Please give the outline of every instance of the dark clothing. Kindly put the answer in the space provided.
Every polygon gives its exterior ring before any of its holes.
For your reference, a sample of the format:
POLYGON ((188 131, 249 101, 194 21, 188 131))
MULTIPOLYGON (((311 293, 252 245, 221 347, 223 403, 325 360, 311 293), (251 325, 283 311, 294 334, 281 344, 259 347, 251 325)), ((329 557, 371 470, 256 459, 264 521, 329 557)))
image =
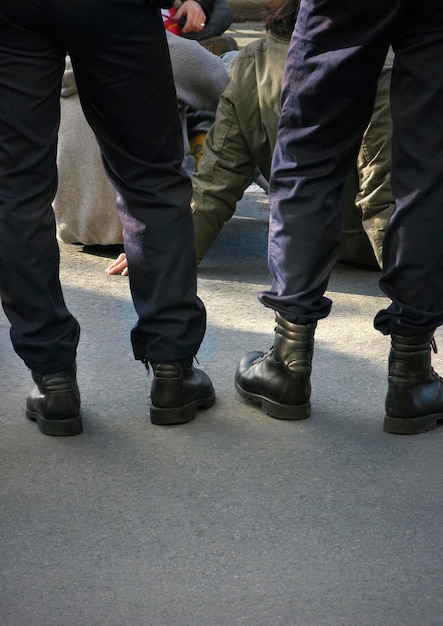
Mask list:
POLYGON ((57 187, 56 156, 60 90, 66 52, 70 53, 84 112, 98 139, 107 172, 121 196, 119 207, 124 229, 124 245, 128 260, 132 296, 139 319, 131 334, 135 358, 160 362, 181 361, 196 355, 205 331, 205 309, 196 294, 196 265, 192 216, 190 210, 191 182, 182 169, 183 147, 171 67, 164 29, 157 4, 145 0, 0 0, 0 285, 3 307, 12 325, 11 336, 15 350, 33 372, 49 373, 65 369, 74 361, 79 335, 79 325, 65 306, 58 276, 59 254, 51 205, 57 187))
POLYGON ((433 330, 443 322, 443 77, 440 67, 443 56, 443 3, 439 0, 376 0, 364 3, 353 0, 302 0, 287 59, 280 123, 271 179, 271 210, 269 248, 269 262, 273 280, 272 288, 260 295, 261 302, 282 314, 288 321, 303 324, 327 317, 332 302, 324 296, 330 273, 336 261, 341 239, 344 182, 355 161, 362 137, 372 111, 378 79, 390 42, 395 52, 391 91, 393 125, 392 188, 396 206, 384 243, 383 262, 384 268, 380 286, 393 303, 377 315, 375 325, 383 334, 416 335, 433 330))
POLYGON ((183 33, 180 35, 185 38, 201 42, 207 39, 221 36, 231 26, 233 18, 233 12, 226 0, 197 0, 206 16, 206 25, 199 31, 183 33))
POLYGON ((196 0, 201 6, 208 20, 210 16, 214 9, 214 7, 216 0, 196 0))

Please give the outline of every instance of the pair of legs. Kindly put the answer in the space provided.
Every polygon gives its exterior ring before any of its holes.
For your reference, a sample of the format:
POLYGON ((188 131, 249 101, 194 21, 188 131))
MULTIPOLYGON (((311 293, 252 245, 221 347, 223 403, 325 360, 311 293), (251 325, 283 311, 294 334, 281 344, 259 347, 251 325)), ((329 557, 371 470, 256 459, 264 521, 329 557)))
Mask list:
MULTIPOLYGON (((438 60, 443 52, 443 7, 438 0, 425 0, 418 5, 410 0, 378 0, 364 5, 347 0, 302 0, 288 55, 282 99, 282 110, 270 184, 269 266, 273 279, 271 289, 260 294, 260 301, 277 312, 279 341, 283 335, 287 340, 281 357, 285 360, 292 349, 303 352, 302 368, 305 379, 308 372, 315 324, 330 313, 331 302, 324 294, 340 246, 342 215, 341 210, 345 179, 353 164, 372 110, 379 76, 390 44, 395 53, 391 87, 391 103, 393 123, 391 179, 395 208, 384 242, 381 287, 392 303, 376 315, 375 325, 378 330, 393 337, 389 395, 402 376, 398 366, 398 353, 405 352, 429 352, 433 332, 443 321, 443 213, 443 119, 440 113, 443 105, 443 81, 438 60)), ((238 389, 252 396, 263 381, 249 358, 237 376, 238 389)), ((421 412, 438 414, 431 426, 443 415, 443 396, 441 385, 421 358, 419 369, 423 366, 436 403, 421 412)), ((403 379, 417 377, 409 354, 401 362, 406 364, 403 379)), ((403 415, 414 419, 421 408, 414 406, 411 415, 403 415)), ((300 405, 309 403, 306 388, 300 405)), ((293 359, 290 368, 293 375, 297 367, 293 359)))
POLYGON ((48 0, 0 0, 0 289, 4 310, 11 323, 11 338, 16 352, 37 377, 73 369, 79 337, 79 324, 66 308, 59 280, 59 252, 55 236, 55 222, 51 205, 57 186, 56 156, 60 90, 66 51, 71 56, 83 110, 97 137, 106 170, 120 197, 119 209, 124 229, 124 242, 130 269, 131 294, 139 318, 131 336, 135 358, 148 363, 191 363, 205 334, 205 309, 196 292, 196 265, 192 216, 190 209, 191 182, 181 167, 183 148, 171 67, 164 29, 157 4, 149 0, 127 0, 117 3, 110 0, 64 0, 61 4, 48 0))

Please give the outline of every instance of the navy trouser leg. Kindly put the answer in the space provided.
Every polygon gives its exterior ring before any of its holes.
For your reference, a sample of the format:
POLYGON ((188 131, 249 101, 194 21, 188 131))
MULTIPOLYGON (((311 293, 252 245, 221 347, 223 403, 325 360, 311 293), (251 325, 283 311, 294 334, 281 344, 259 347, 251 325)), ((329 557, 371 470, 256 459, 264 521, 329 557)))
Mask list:
POLYGON ((384 270, 380 286, 392 300, 392 306, 376 315, 375 326, 383 332, 411 335, 424 333, 443 323, 443 265, 441 256, 443 185, 442 75, 439 66, 443 51, 443 7, 439 0, 425 0, 418 6, 410 0, 379 0, 365 4, 344 0, 302 0, 299 16, 290 45, 282 101, 282 114, 271 179, 271 202, 269 260, 273 281, 271 290, 260 294, 260 300, 293 322, 308 323, 328 315, 332 303, 324 294, 336 257, 341 234, 340 199, 346 174, 352 164, 372 107, 378 74, 389 43, 393 43, 397 58, 393 71, 392 94, 393 136, 392 187, 397 204, 385 241, 384 270))
POLYGON ((441 60, 443 56, 443 4, 438 0, 424 0, 418 4, 408 0, 393 42, 396 55, 392 78, 391 101, 393 121, 393 143, 391 184, 396 202, 395 211, 384 242, 383 254, 384 272, 380 283, 381 289, 392 299, 392 304, 376 316, 375 325, 382 333, 409 336, 427 333, 443 323, 443 114, 443 75, 441 71, 441 60))
POLYGON ((11 338, 16 352, 33 371, 47 373, 67 368, 75 358, 80 327, 65 306, 58 276, 59 253, 55 235, 54 217, 51 205, 56 189, 56 148, 59 113, 60 84, 64 66, 64 49, 52 36, 29 31, 35 23, 44 26, 44 17, 27 2, 18 7, 19 1, 0 0, 0 288, 2 304, 11 324, 11 338), (26 19, 19 25, 17 19, 26 14, 26 19))
POLYGON ((177 109, 176 97, 164 28, 156 4, 151 5, 144 0, 128 0, 118 3, 107 0, 106 21, 101 28, 93 22, 86 25, 80 20, 73 22, 69 5, 90 0, 71 0, 63 11, 61 29, 72 59, 80 97, 85 114, 95 133, 103 153, 106 169, 120 196, 118 204, 123 225, 124 246, 128 261, 130 285, 134 303, 139 319, 131 335, 135 358, 161 362, 184 360, 195 355, 205 334, 206 310, 196 294, 196 263, 192 214, 190 209, 191 181, 182 169, 183 143, 177 109))
POLYGON ((401 0, 379 0, 365 4, 346 0, 302 0, 288 54, 282 98, 282 111, 271 173, 270 192, 269 264, 273 280, 272 289, 259 295, 265 305, 277 310, 291 322, 308 323, 328 315, 332 303, 324 295, 330 273, 337 259, 342 233, 342 211, 345 180, 356 159, 362 136, 372 111, 378 79, 388 49, 392 25, 401 0))
MULTIPOLYGON (((181 169, 182 142, 171 69, 164 30, 157 7, 144 0, 65 0, 55 6, 51 0, 42 0, 47 21, 43 28, 38 24, 34 27, 45 34, 50 29, 71 55, 84 111, 98 138, 104 157, 106 168, 121 197, 120 205, 133 299, 139 318, 132 335, 135 358, 161 362, 181 360, 191 357, 197 352, 205 331, 205 310, 196 293, 196 266, 192 217, 189 205, 191 190, 190 181, 181 169)), ((5 0, 0 0, 0 16, 8 13, 5 0)), ((26 7, 30 3, 26 0, 17 0, 26 7)))

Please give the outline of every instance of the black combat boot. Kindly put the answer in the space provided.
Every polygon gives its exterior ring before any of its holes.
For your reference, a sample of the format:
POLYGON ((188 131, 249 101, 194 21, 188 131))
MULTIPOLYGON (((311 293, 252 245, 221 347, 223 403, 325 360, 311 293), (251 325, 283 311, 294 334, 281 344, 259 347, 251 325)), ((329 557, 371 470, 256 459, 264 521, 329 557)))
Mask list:
POLYGON ((150 418, 152 423, 158 425, 168 425, 189 422, 195 417, 197 410, 211 407, 215 401, 215 393, 211 382, 206 373, 199 369, 194 368, 191 361, 187 362, 165 363, 151 363, 154 375, 151 390, 151 399, 150 418))
POLYGON ((261 407, 264 412, 274 418, 288 420, 299 420, 308 418, 310 414, 310 401, 311 389, 310 378, 314 344, 315 323, 307 325, 299 325, 286 321, 277 311, 274 347, 267 353, 257 352, 250 352, 245 355, 238 366, 235 379, 236 390, 244 397, 249 400, 261 403, 261 407))
POLYGON ((386 400, 386 413, 384 421, 384 431, 396 434, 417 434, 433 429, 437 426, 438 421, 443 420, 443 381, 434 371, 431 366, 431 346, 436 353, 435 343, 432 332, 424 335, 409 337, 391 335, 391 348, 389 360, 389 385, 386 400))
POLYGON ((82 419, 79 413, 80 407, 80 395, 76 379, 76 367, 75 362, 69 369, 59 372, 48 374, 41 374, 32 372, 32 377, 36 385, 28 397, 26 413, 27 418, 36 422, 40 431, 45 435, 60 436, 79 435, 82 431, 82 419))

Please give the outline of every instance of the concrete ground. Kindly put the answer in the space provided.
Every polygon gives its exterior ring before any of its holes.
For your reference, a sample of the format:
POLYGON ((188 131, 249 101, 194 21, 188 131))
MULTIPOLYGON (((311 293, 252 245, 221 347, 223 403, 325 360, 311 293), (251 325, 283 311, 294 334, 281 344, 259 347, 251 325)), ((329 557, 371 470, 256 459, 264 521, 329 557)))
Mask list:
MULTIPOLYGON (((10 347, 8 320, 0 313, 0 495, 1 535, 0 624, 4 626, 297 626, 432 626, 443 625, 442 575, 442 521, 443 429, 412 437, 383 434, 382 425, 389 340, 372 329, 373 314, 387 304, 378 287, 379 272, 339 264, 333 272, 328 293, 335 303, 330 317, 318 325, 313 376, 312 418, 301 423, 273 420, 237 395, 232 384, 236 365, 246 350, 270 348, 273 337, 273 313, 257 303, 256 292, 269 286, 266 255, 268 209, 266 195, 253 185, 198 271, 199 291, 208 311, 208 331, 197 359, 213 380, 217 394, 217 404, 188 424, 177 427, 152 426, 147 412, 150 381, 143 367, 132 359, 129 331, 135 320, 126 278, 103 274, 115 251, 87 250, 80 246, 61 246, 61 273, 66 301, 83 326, 78 361, 85 430, 81 437, 46 438, 24 416, 25 397, 31 385, 29 373, 10 347)), ((442 355, 436 354, 433 363, 443 373, 442 355)), ((443 331, 437 330, 437 343, 443 345, 443 331)))
MULTIPOLYGON (((31 377, 10 347, 7 319, 0 315, 1 549, 0 623, 4 626, 230 626, 235 624, 320 626, 357 625, 410 626, 443 624, 442 580, 442 517, 443 429, 410 438, 382 433, 388 339, 378 335, 371 324, 374 313, 387 303, 378 289, 378 272, 338 264, 328 288, 335 305, 330 318, 318 326, 313 377, 312 419, 299 423, 273 420, 237 395, 232 384, 236 365, 245 351, 271 347, 274 325, 272 312, 258 304, 255 293, 270 284, 266 263, 267 204, 264 192, 252 186, 198 271, 199 289, 208 311, 208 331, 197 359, 214 381, 218 397, 214 408, 200 413, 192 423, 177 427, 153 427, 147 416, 149 384, 144 368, 132 359, 128 332, 135 319, 126 278, 103 274, 115 251, 87 251, 80 246, 61 246, 61 272, 67 303, 83 326, 78 361, 85 431, 81 436, 61 439, 42 436, 35 425, 24 419, 24 403, 31 377)), ((443 371, 442 358, 437 354, 433 362, 443 371)))

